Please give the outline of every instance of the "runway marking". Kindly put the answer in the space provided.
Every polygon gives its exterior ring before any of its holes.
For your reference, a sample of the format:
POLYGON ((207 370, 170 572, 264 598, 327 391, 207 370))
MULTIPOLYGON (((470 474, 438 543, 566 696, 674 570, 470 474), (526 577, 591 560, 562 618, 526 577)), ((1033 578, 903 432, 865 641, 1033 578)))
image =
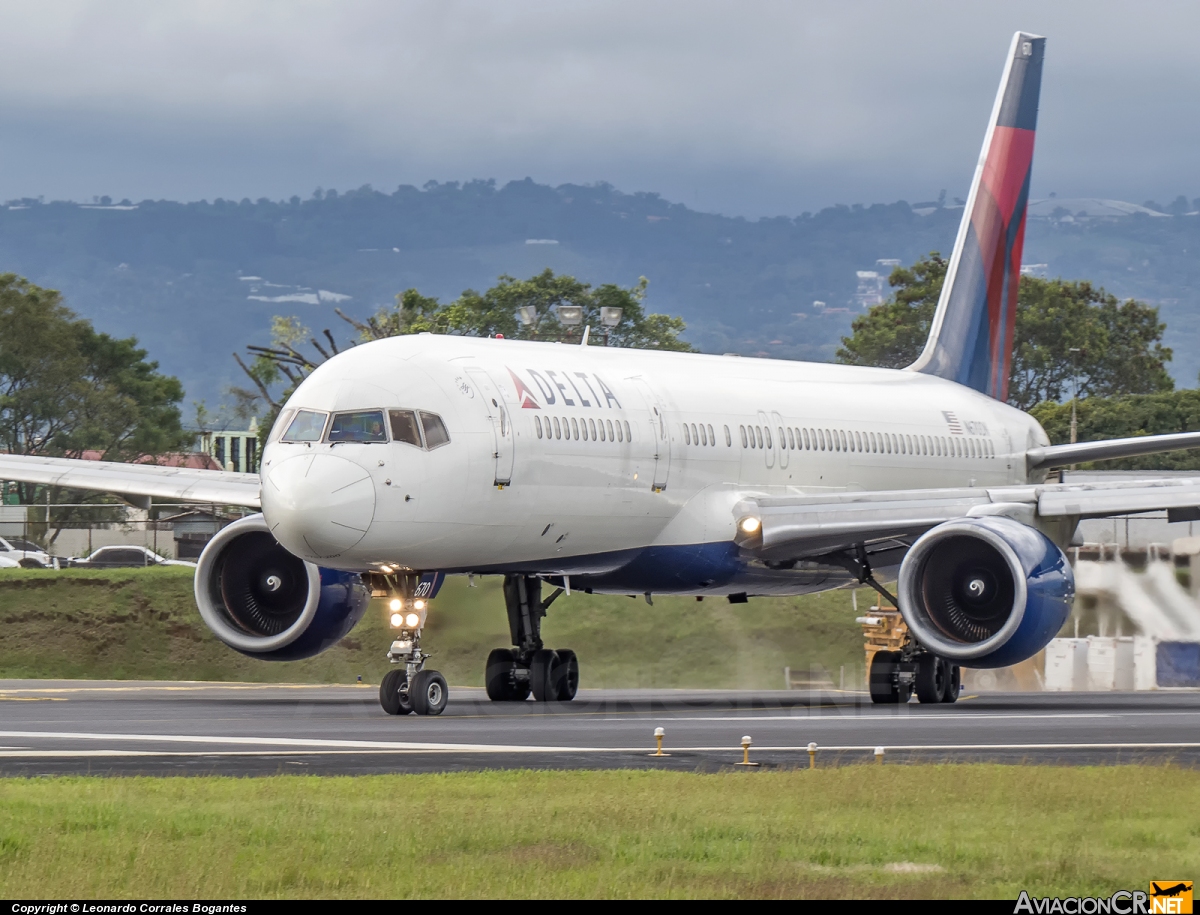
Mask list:
MULTIPOLYGON (((774 715, 738 716, 734 713, 723 716, 700 716, 680 715, 668 720, 683 722, 727 722, 762 721, 859 723, 864 721, 933 722, 952 722, 977 719, 995 720, 1002 719, 1034 720, 1055 719, 1087 719, 1120 717, 1120 713, 987 714, 961 714, 947 713, 846 715, 842 716, 826 715, 804 715, 782 712, 774 715)), ((647 713, 643 716, 607 719, 614 722, 640 721, 650 714, 663 717, 663 713, 647 713)), ((1141 717, 1143 713, 1131 713, 1141 717)), ((1200 714, 1196 712, 1181 714, 1200 714)))
MULTIPOLYGON (((360 749, 284 750, 199 750, 194 752, 162 750, 126 750, 106 748, 51 750, 28 749, 0 750, 0 759, 19 759, 152 757, 193 759, 200 758, 251 758, 439 755, 458 753, 478 755, 495 754, 528 755, 602 754, 648 756, 646 747, 583 747, 568 750, 556 747, 464 745, 414 745, 406 748, 380 748, 364 752, 360 749)), ((883 745, 886 752, 971 752, 980 753, 1009 751, 1032 752, 1061 751, 1166 750, 1200 750, 1200 743, 1089 743, 1085 744, 1041 744, 899 745, 883 745)), ((741 748, 730 746, 672 747, 672 753, 727 753, 735 759, 741 748)), ((879 745, 872 744, 860 746, 817 746, 820 753, 860 752, 872 755, 879 745)), ((796 753, 799 761, 808 751, 808 746, 758 746, 754 753, 796 753)))
POLYGON ((63 697, 35 696, 14 696, 0 695, 0 701, 19 702, 70 701, 63 697))
MULTIPOLYGON (((289 748, 290 752, 277 750, 234 751, 98 750, 64 750, 29 748, 0 750, 0 757, 25 757, 67 755, 132 755, 165 756, 246 755, 251 756, 310 755, 320 752, 345 755, 371 753, 572 754, 643 753, 648 747, 584 747, 400 742, 291 738, 231 737, 200 735, 107 734, 83 732, 0 731, 0 737, 19 738, 129 742, 189 743, 207 745, 250 745, 289 748)), ((1163 742, 1149 743, 1123 742, 1119 743, 1071 743, 883 745, 887 751, 963 751, 986 752, 1019 750, 1026 751, 1101 749, 1200 749, 1200 742, 1163 742)), ((672 747, 672 752, 737 752, 736 746, 672 747)), ((818 750, 826 752, 873 751, 879 744, 857 746, 818 746, 818 750)), ((807 752, 808 746, 758 746, 757 752, 807 752)))

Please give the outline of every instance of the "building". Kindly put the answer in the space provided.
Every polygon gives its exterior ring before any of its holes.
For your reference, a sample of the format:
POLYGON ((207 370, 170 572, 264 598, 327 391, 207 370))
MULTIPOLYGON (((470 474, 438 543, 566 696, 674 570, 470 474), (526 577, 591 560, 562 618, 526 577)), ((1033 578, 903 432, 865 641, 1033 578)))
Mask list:
POLYGON ((862 310, 866 310, 882 303, 886 300, 888 279, 893 269, 900 266, 900 259, 885 258, 876 260, 876 270, 864 270, 856 271, 857 283, 857 289, 852 303, 862 310))
POLYGON ((251 418, 248 428, 241 430, 231 429, 203 431, 198 434, 197 439, 198 450, 209 455, 222 468, 229 471, 247 473, 258 472, 259 446, 257 419, 251 418))

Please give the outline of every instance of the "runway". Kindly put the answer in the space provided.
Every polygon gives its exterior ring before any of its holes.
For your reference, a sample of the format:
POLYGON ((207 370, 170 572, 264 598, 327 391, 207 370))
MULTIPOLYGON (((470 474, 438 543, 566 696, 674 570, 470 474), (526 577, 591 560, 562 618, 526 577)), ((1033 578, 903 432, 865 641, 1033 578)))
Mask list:
POLYGON ((1200 766, 1200 692, 997 694, 968 695, 954 705, 879 707, 860 693, 780 691, 583 690, 572 704, 491 703, 480 689, 452 688, 446 712, 438 718, 389 717, 379 708, 376 687, 104 681, 8 681, 0 681, 0 775, 103 774, 356 774, 502 768, 659 768, 713 772, 741 761, 743 735, 752 738, 750 760, 768 768, 809 766, 808 744, 817 743, 817 766, 872 763, 876 747, 884 747, 884 762, 973 761, 1109 764, 1170 761, 1189 767, 1200 766), (655 727, 665 728, 664 757, 652 757, 655 727))

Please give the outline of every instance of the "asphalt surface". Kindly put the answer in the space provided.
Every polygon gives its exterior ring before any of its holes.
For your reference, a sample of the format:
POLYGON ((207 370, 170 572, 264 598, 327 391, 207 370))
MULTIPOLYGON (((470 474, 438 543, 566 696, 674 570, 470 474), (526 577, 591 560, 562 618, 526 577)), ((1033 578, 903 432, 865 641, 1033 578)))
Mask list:
POLYGON ((660 768, 707 772, 730 767, 742 760, 741 738, 752 738, 750 760, 766 767, 808 767, 808 744, 817 743, 817 766, 873 763, 877 746, 885 747, 884 762, 979 761, 1073 764, 1165 762, 1200 768, 1200 692, 1093 693, 1000 693, 966 696, 954 705, 879 707, 857 692, 584 690, 573 703, 490 703, 479 689, 453 688, 442 717, 388 717, 379 707, 376 686, 321 686, 110 681, 8 681, 0 681, 0 775, 107 774, 266 775, 280 773, 353 774, 507 768, 660 768), (655 727, 664 727, 664 757, 652 757, 655 727))

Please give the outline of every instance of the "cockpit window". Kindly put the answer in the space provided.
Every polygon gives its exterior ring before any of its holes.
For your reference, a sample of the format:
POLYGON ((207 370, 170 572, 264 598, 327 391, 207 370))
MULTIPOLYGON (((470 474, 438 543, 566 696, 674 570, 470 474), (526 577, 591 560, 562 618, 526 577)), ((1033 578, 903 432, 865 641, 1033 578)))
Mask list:
POLYGON ((440 416, 432 413, 421 411, 420 416, 427 448, 431 450, 450 442, 450 437, 440 416))
POLYGON ((356 442, 361 443, 386 442, 387 438, 382 411, 363 411, 334 414, 327 437, 329 442, 356 442))
POLYGON ((288 425, 295 411, 292 409, 285 409, 278 416, 268 437, 268 444, 277 441, 288 427, 288 425))
POLYGON ((320 441, 328 414, 322 412, 299 410, 280 440, 286 442, 313 442, 320 441))
POLYGON ((393 441, 405 443, 421 448, 422 442, 415 411, 409 410, 390 410, 389 415, 393 441))

